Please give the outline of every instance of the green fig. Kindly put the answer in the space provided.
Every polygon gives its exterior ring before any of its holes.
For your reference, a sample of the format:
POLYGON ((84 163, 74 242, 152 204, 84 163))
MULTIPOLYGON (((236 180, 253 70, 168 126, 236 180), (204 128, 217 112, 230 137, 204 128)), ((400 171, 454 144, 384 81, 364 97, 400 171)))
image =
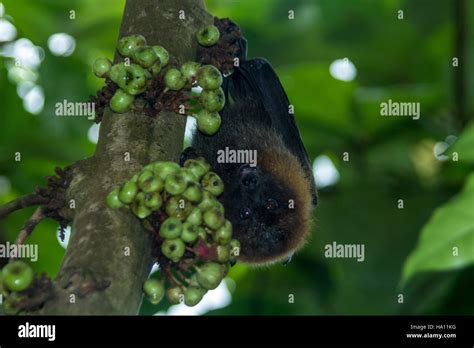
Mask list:
POLYGON ((207 172, 201 180, 201 182, 203 189, 208 191, 215 196, 219 196, 224 190, 224 184, 222 180, 216 173, 212 172, 207 172))
POLYGON ((196 79, 199 86, 206 90, 212 90, 217 89, 221 86, 223 82, 223 78, 221 72, 217 68, 212 65, 207 65, 200 67, 196 75, 196 79))
POLYGON ((202 65, 196 62, 195 62, 190 61, 185 63, 181 66, 180 70, 182 74, 190 84, 194 82, 196 78, 197 72, 201 66, 202 65))
POLYGON ((93 69, 94 73, 97 77, 106 77, 110 70, 112 66, 111 62, 108 59, 104 58, 100 58, 96 59, 93 65, 93 69))
POLYGON ((196 37, 199 44, 203 46, 207 47, 211 46, 215 44, 219 41, 220 35, 219 29, 215 26, 213 25, 209 25, 202 28, 197 32, 196 37))
POLYGON ((149 46, 143 46, 136 48, 134 52, 132 54, 132 58, 134 62, 138 64, 142 67, 144 68, 148 68, 152 66, 158 59, 158 57, 155 52, 153 48, 149 46))
POLYGON ((152 47, 160 62, 162 67, 166 66, 168 64, 169 60, 169 54, 167 50, 164 47, 157 45, 152 46, 152 47))
POLYGON ((194 306, 198 304, 202 299, 206 292, 202 289, 197 287, 191 287, 193 286, 186 288, 184 291, 184 303, 188 306, 194 306))
POLYGON ((143 290, 146 296, 151 303, 156 305, 157 304, 161 301, 164 296, 165 292, 165 290, 164 286, 159 280, 151 278, 151 279, 146 280, 143 287, 143 290))
POLYGON ((185 178, 179 173, 174 173, 176 174, 171 174, 167 176, 164 184, 165 191, 172 195, 178 195, 182 193, 186 190, 187 184, 187 182, 185 178))
POLYGON ((132 105, 134 101, 134 97, 131 95, 127 94, 124 90, 120 89, 118 89, 110 100, 109 104, 112 111, 116 113, 123 113, 129 110, 132 105))
POLYGON ((220 264, 213 262, 209 262, 200 267, 198 271, 197 279, 199 283, 204 289, 209 290, 215 289, 219 285, 223 278, 224 274, 223 269, 220 264))
POLYGON ((214 230, 216 230, 224 224, 224 214, 216 208, 212 207, 204 212, 203 214, 203 218, 205 225, 214 230))
POLYGON ((185 78, 179 70, 174 68, 171 68, 166 71, 164 78, 165 86, 171 90, 177 91, 182 89, 185 85, 186 84, 186 80, 185 78))
POLYGON ((129 181, 124 183, 120 189, 118 196, 118 197, 122 203, 128 204, 132 203, 136 196, 138 192, 138 187, 136 183, 129 181))
POLYGON ((177 218, 172 217, 168 217, 161 225, 159 234, 164 238, 169 239, 174 239, 180 237, 183 227, 181 221, 177 218))
POLYGON ((173 261, 173 262, 177 262, 181 259, 185 252, 185 248, 186 248, 184 243, 181 239, 175 238, 177 239, 168 239, 164 240, 161 246, 161 250, 164 256, 173 261))
POLYGON ((132 54, 138 47, 147 45, 146 44, 146 40, 144 36, 140 35, 129 35, 131 36, 126 36, 121 38, 118 43, 117 48, 117 49, 122 56, 131 56, 132 54))
POLYGON ((216 230, 213 234, 213 240, 219 244, 225 245, 226 244, 230 243, 230 242, 232 238, 232 225, 229 220, 225 220, 224 224, 216 230))
POLYGON ((14 261, 5 265, 2 270, 2 283, 5 287, 11 291, 17 292, 22 291, 28 288, 31 284, 33 280, 34 276, 33 270, 31 268, 26 262, 22 261, 14 261))
POLYGON ((183 290, 179 287, 170 287, 166 292, 166 296, 168 300, 171 304, 178 304, 184 301, 184 295, 183 290))
POLYGON ((119 188, 115 188, 107 195, 106 200, 106 202, 109 207, 113 209, 117 209, 123 207, 123 203, 120 201, 119 196, 119 188))
POLYGON ((219 129, 221 124, 221 119, 220 115, 216 112, 211 112, 205 109, 201 109, 198 113, 193 115, 197 121, 197 128, 203 133, 207 135, 212 135, 216 133, 219 129))
POLYGON ((183 228, 180 239, 181 238, 184 242, 189 243, 193 243, 198 237, 198 230, 196 226, 188 222, 186 222, 182 224, 183 228))
POLYGON ((225 96, 222 87, 214 90, 203 90, 199 98, 201 103, 205 109, 211 112, 217 112, 222 110, 225 104, 225 96))
POLYGON ((195 209, 194 207, 188 216, 187 215, 186 222, 193 224, 192 225, 198 226, 202 224, 202 212, 199 208, 196 207, 195 209))

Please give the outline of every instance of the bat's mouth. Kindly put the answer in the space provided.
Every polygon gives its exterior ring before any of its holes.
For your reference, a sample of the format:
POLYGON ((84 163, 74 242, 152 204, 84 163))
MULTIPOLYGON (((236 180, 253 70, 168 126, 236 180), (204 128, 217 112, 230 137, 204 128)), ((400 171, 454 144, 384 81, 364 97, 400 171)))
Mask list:
POLYGON ((277 229, 265 226, 263 224, 259 223, 250 228, 242 226, 235 226, 237 227, 234 231, 236 240, 237 238, 242 244, 241 252, 243 257, 254 255, 259 255, 263 257, 268 257, 280 254, 286 250, 288 242, 287 239, 287 234, 277 229))

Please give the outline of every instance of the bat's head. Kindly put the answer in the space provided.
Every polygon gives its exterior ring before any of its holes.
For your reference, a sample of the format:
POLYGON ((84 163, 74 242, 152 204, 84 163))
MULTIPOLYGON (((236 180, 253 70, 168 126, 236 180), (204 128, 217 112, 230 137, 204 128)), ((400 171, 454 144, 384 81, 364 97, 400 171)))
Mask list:
POLYGON ((233 224, 234 237, 240 241, 241 247, 239 260, 249 263, 271 263, 287 259, 305 243, 310 230, 310 219, 312 204, 312 199, 309 180, 297 159, 284 148, 274 148, 259 154, 259 162, 257 166, 244 165, 237 169, 237 180, 233 180, 233 186, 228 192, 231 197, 226 200, 226 212, 233 224))

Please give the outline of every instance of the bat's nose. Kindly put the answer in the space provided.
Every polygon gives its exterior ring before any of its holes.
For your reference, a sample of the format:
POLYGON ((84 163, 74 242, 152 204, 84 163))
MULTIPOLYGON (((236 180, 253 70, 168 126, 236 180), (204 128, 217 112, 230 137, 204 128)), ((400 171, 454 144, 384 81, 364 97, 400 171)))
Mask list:
POLYGON ((241 166, 239 170, 240 182, 245 189, 251 191, 253 191, 258 187, 259 183, 258 169, 247 164, 246 164, 242 166, 241 166))
POLYGON ((239 167, 239 176, 242 176, 246 174, 255 170, 257 168, 253 167, 252 167, 248 164, 244 164, 239 167))

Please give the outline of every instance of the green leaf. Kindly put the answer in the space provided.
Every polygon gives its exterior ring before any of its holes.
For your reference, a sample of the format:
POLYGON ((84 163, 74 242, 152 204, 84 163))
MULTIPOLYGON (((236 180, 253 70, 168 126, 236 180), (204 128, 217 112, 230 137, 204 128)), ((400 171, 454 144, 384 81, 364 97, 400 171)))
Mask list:
POLYGON ((407 280, 417 273, 425 271, 434 271, 458 269, 466 266, 474 261, 474 172, 469 177, 465 186, 461 193, 447 203, 435 210, 434 214, 422 230, 420 239, 416 248, 409 256, 405 263, 402 276, 402 283, 406 283, 407 280))
POLYGON ((458 152, 458 158, 460 162, 465 162, 474 163, 474 123, 472 123, 464 130, 460 137, 453 145, 448 151, 449 154, 453 154, 454 152, 458 152))

